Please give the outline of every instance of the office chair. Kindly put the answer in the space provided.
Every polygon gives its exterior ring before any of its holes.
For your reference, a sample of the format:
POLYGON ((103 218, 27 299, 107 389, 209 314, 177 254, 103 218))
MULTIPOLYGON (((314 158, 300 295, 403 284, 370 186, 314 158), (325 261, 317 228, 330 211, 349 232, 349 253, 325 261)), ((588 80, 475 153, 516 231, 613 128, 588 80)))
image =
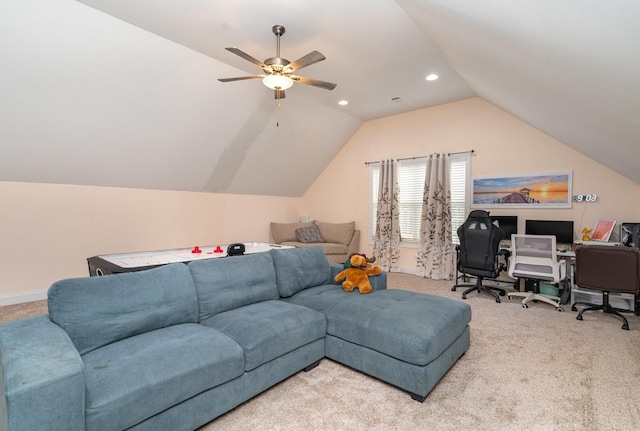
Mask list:
POLYGON ((576 306, 585 306, 579 312, 576 319, 583 320, 583 313, 592 310, 598 310, 618 316, 623 322, 622 329, 629 330, 628 321, 620 312, 629 311, 612 307, 609 302, 609 296, 610 292, 634 294, 637 307, 637 299, 640 292, 640 249, 633 247, 618 247, 589 245, 577 247, 575 251, 576 257, 576 263, 575 282, 577 286, 600 291, 602 292, 602 305, 583 302, 577 302, 572 305, 572 311, 577 311, 576 306))
POLYGON ((560 298, 555 296, 541 294, 539 288, 539 281, 549 281, 553 283, 558 283, 565 277, 566 265, 565 260, 557 261, 556 237, 552 235, 530 235, 512 234, 511 256, 509 270, 509 276, 518 279, 529 279, 534 281, 533 292, 509 292, 508 299, 515 297, 524 297, 522 304, 523 308, 528 308, 528 303, 532 301, 540 301, 554 306, 560 312, 565 311, 560 305, 560 298))
POLYGON ((456 287, 469 287, 462 293, 462 299, 466 299, 466 295, 473 291, 490 293, 495 299, 500 304, 500 296, 505 296, 505 290, 497 287, 483 285, 483 279, 496 279, 502 270, 507 269, 509 253, 507 250, 499 250, 499 245, 504 236, 504 232, 492 223, 488 212, 481 210, 474 210, 469 215, 465 222, 458 228, 457 233, 461 244, 456 248, 458 255, 456 269, 456 284, 459 278, 458 272, 462 273, 464 278, 467 274, 476 277, 476 284, 457 284, 452 287, 451 291, 456 291, 456 287), (500 256, 504 256, 506 264, 500 264, 500 256))

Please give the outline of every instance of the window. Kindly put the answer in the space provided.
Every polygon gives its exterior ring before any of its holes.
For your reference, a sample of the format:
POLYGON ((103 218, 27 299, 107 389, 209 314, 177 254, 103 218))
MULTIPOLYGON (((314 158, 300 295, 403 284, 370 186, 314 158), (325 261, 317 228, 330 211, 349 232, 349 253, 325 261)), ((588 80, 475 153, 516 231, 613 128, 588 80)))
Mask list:
MULTIPOLYGON (((420 224, 426 167, 424 158, 400 161, 398 168, 400 222, 401 234, 401 243, 405 245, 419 242, 420 224)), ((470 153, 451 154, 451 168, 450 172, 451 192, 452 230, 454 244, 460 244, 456 232, 460 225, 464 223, 468 209, 468 183, 470 168, 470 153)), ((380 168, 380 164, 370 164, 370 183, 369 240, 373 241, 375 232, 380 168)))
POLYGON ((469 203, 470 189, 469 185, 470 179, 470 160, 471 153, 451 154, 451 165, 450 176, 451 182, 450 186, 451 198, 452 234, 452 239, 454 244, 460 244, 457 234, 457 229, 465 222, 469 209, 469 203))

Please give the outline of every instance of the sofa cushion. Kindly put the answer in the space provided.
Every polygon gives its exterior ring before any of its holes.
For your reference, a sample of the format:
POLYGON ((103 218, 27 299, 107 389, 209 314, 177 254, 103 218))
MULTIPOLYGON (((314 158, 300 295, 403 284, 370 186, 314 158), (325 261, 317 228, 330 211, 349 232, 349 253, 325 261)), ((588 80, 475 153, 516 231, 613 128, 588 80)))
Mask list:
POLYGON ((197 324, 183 324, 144 333, 95 350, 83 356, 86 379, 86 428, 94 430, 123 430, 198 394, 242 375, 244 368, 243 349, 229 337, 216 330, 197 324))
POLYGON ((278 298, 279 294, 276 284, 276 276, 272 256, 268 253, 264 252, 240 256, 193 261, 187 265, 194 279, 199 303, 198 321, 202 321, 219 313, 253 303, 278 298))
POLYGON ((203 321, 202 324, 218 330, 228 335, 241 345, 244 351, 245 371, 251 371, 259 366, 294 350, 324 337, 326 333, 326 320, 323 314, 305 307, 276 300, 253 304, 222 313, 203 321))
POLYGON ((311 226, 313 222, 297 223, 277 223, 271 222, 271 233, 274 239, 274 242, 280 244, 287 241, 298 241, 296 233, 296 229, 303 227, 311 226))
POLYGON ((185 264, 178 263, 144 271, 96 277, 87 277, 62 280, 53 284, 48 291, 48 307, 51 320, 65 330, 80 353, 85 354, 104 345, 129 337, 165 327, 182 323, 196 323, 198 315, 198 305, 194 282, 185 264))
POLYGON ((313 243, 291 242, 285 242, 281 245, 287 245, 292 246, 298 248, 305 248, 321 246, 324 251, 325 255, 346 255, 348 252, 348 246, 342 244, 332 243, 322 242, 324 243, 313 243))
POLYGON ((326 223, 315 220, 313 223, 318 226, 319 229, 326 242, 343 244, 345 245, 349 245, 353 237, 355 229, 355 221, 344 223, 326 223))
POLYGON ((347 292, 338 284, 326 284, 306 289, 286 298, 281 298, 282 301, 306 307, 320 312, 326 315, 327 311, 333 307, 337 303, 342 302, 354 295, 360 295, 359 291, 355 289, 351 292, 347 292))
POLYGON ((304 243, 320 243, 325 242, 325 240, 320 232, 318 227, 315 224, 310 226, 302 227, 296 229, 296 236, 299 242, 304 243))
POLYGON ((276 274, 277 286, 281 297, 287 297, 309 287, 330 283, 331 273, 330 265, 324 252, 322 247, 315 246, 307 248, 279 249, 273 249, 268 252, 272 254, 276 274))

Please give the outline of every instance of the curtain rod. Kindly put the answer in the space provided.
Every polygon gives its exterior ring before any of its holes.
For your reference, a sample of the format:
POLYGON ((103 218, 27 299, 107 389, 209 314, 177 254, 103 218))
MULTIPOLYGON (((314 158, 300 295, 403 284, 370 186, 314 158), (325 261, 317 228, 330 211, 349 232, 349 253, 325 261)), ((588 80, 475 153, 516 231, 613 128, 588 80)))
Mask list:
MULTIPOLYGON (((395 160, 399 161, 426 158, 430 156, 431 155, 428 155, 424 156, 420 156, 401 158, 395 160)), ((476 151, 472 149, 473 150, 463 151, 457 152, 447 153, 448 155, 463 154, 468 153, 472 154, 476 151)), ((365 162, 365 165, 380 163, 380 161, 368 161, 370 162, 365 162)))

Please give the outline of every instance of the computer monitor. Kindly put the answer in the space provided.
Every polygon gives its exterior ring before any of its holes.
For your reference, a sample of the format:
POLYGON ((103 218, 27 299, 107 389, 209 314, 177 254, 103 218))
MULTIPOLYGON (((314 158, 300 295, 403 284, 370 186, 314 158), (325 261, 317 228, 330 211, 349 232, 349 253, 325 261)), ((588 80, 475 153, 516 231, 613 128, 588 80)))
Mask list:
POLYGON ((510 241, 512 234, 518 234, 518 216, 498 216, 490 215, 491 220, 493 224, 497 225, 505 234, 503 241, 510 241))
POLYGON ((620 241, 624 246, 631 247, 640 247, 639 236, 640 238, 640 223, 634 222, 623 222, 620 226, 620 241))
POLYGON ((556 243, 559 244, 572 245, 574 240, 574 221, 545 220, 525 220, 525 234, 540 235, 554 235, 556 238, 556 243))

